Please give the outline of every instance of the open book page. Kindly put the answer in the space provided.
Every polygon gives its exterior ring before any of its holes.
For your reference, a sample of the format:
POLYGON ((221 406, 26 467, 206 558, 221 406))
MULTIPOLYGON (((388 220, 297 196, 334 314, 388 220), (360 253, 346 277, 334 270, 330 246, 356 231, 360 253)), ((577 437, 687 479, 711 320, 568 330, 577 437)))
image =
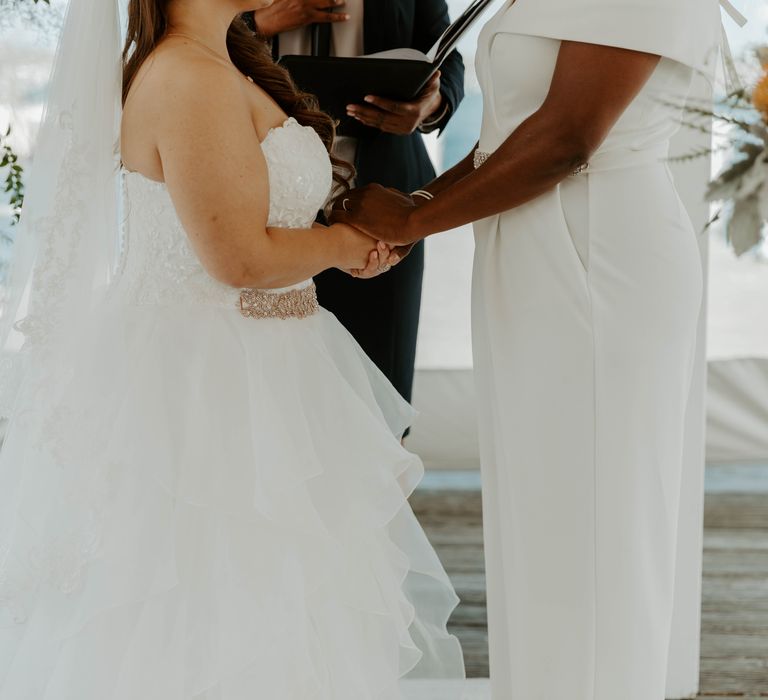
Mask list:
POLYGON ((414 60, 428 62, 431 60, 425 54, 417 50, 409 48, 399 48, 371 54, 369 54, 363 57, 368 58, 397 59, 402 60, 414 60))
POLYGON ((411 48, 399 48, 366 55, 365 58, 377 58, 434 62, 438 67, 455 47, 463 35, 475 22, 493 0, 474 0, 467 8, 444 32, 438 40, 426 54, 411 48))
POLYGON ((473 0, 463 13, 448 27, 427 54, 428 59, 439 65, 456 46, 463 35, 477 20, 493 0, 473 0))

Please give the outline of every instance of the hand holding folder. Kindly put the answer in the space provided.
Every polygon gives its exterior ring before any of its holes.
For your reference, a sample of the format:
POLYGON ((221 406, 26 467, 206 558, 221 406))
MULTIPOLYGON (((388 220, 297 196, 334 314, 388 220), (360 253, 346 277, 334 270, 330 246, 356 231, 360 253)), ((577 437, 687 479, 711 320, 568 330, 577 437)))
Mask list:
POLYGON ((492 0, 474 0, 469 6, 446 30, 427 54, 410 48, 403 48, 357 57, 303 56, 289 55, 281 57, 280 64, 287 68, 300 88, 317 96, 322 109, 340 121, 340 132, 356 136, 362 129, 355 120, 347 116, 346 106, 350 104, 363 104, 365 96, 374 95, 397 101, 411 101, 415 99, 434 75, 468 29, 476 22, 492 0))
POLYGON ((347 107, 347 114, 363 125, 388 133, 398 135, 408 135, 419 129, 426 127, 428 131, 436 127, 448 110, 440 91, 440 73, 435 73, 415 100, 403 102, 373 95, 365 98, 367 104, 352 104, 347 107))

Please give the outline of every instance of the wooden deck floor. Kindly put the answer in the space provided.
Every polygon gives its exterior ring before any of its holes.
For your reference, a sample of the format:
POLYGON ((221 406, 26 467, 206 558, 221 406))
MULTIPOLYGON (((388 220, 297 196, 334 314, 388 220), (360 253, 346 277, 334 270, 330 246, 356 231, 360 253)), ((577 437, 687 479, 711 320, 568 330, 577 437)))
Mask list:
MULTIPOLYGON (((702 619, 701 700, 754 700, 768 698, 768 493, 708 493, 705 502, 705 540, 702 619)), ((412 498, 412 505, 444 563, 462 600, 452 619, 452 628, 464 645, 468 676, 476 678, 488 677, 488 665, 481 509, 479 490, 427 489, 417 491, 412 498)))

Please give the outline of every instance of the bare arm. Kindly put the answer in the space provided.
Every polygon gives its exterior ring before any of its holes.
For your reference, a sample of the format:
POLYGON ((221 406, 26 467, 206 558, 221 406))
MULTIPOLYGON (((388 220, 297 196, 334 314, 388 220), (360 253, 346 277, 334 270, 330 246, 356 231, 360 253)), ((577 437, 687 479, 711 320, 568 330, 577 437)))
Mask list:
POLYGON ((178 214, 196 253, 211 276, 230 286, 272 288, 286 286, 306 279, 328 268, 364 269, 376 246, 373 241, 347 227, 292 229, 268 228, 269 196, 268 168, 251 117, 250 107, 244 92, 249 86, 233 70, 211 63, 201 64, 186 75, 166 80, 156 119, 157 145, 165 181, 178 214))
POLYGON ((424 189, 434 195, 441 193, 474 171, 474 152, 477 147, 477 143, 470 153, 458 163, 428 184, 424 189))
POLYGON ((548 96, 541 107, 518 127, 481 167, 474 171, 467 159, 449 173, 447 181, 433 183, 437 197, 417 207, 384 188, 373 186, 357 191, 349 204, 349 212, 335 212, 334 220, 351 223, 374 236, 393 243, 403 244, 511 209, 533 199, 552 188, 590 158, 652 74, 659 60, 659 56, 617 48, 574 42, 562 42, 548 96))

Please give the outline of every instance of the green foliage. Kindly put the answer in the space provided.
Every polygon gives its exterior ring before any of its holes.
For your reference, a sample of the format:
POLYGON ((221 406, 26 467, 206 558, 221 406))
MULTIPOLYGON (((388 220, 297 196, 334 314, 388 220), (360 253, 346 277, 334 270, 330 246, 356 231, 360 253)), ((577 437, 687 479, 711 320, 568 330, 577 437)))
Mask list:
MULTIPOLYGON (((0 180, 0 189, 8 195, 8 201, 12 209, 12 225, 19 223, 24 196, 23 169, 19 162, 18 156, 14 151, 8 139, 11 133, 10 124, 4 134, 0 133, 0 179, 5 174, 4 180, 0 180)), ((0 0, 0 10, 3 15, 10 14, 10 11, 28 6, 28 0, 0 0)), ((34 7, 41 4, 50 6, 50 0, 32 0, 34 7)))
POLYGON ((717 146, 699 148, 669 160, 676 162, 686 162, 709 157, 718 152, 727 152, 729 156, 725 166, 709 183, 705 195, 707 201, 721 203, 721 207, 709 222, 707 228, 717 221, 721 222, 727 240, 738 257, 763 242, 768 215, 768 121, 753 103, 753 95, 747 90, 740 88, 717 100, 714 105, 704 100, 691 100, 686 103, 677 103, 661 100, 664 105, 682 111, 684 115, 683 125, 691 129, 709 134, 713 123, 721 125, 727 134, 725 142, 717 146))
MULTIPOLYGON (((9 202, 12 208, 12 224, 19 223, 24 196, 23 169, 18 162, 18 157, 7 140, 11 133, 10 125, 4 135, 0 137, 0 173, 7 169, 7 173, 4 182, 4 192, 9 194, 9 202)), ((47 0, 39 0, 44 2, 47 0)))
MULTIPOLYGON (((717 123, 735 128, 738 133, 749 133, 755 125, 761 122, 759 115, 753 107, 749 95, 742 89, 728 93, 725 97, 720 98, 713 106, 709 101, 692 98, 682 102, 663 99, 657 101, 662 105, 677 110, 682 110, 684 115, 682 126, 710 135, 713 121, 717 123)), ((701 152, 699 156, 709 156, 709 153, 701 152)))
POLYGON ((728 144, 724 144, 717 147, 701 147, 678 156, 670 156, 667 160, 672 163, 685 163, 697 160, 701 158, 710 157, 717 153, 727 152, 731 150, 731 146, 728 144))

